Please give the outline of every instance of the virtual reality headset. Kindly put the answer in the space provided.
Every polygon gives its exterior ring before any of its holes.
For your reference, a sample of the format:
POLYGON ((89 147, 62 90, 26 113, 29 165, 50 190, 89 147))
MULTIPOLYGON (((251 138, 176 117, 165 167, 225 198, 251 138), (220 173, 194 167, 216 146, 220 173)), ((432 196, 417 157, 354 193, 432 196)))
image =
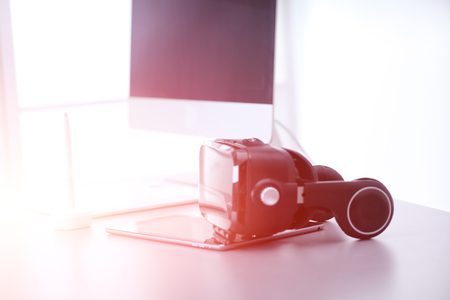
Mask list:
POLYGON ((235 238, 246 239, 271 235, 289 229, 300 228, 312 221, 324 221, 334 217, 341 228, 347 235, 360 239, 367 239, 377 236, 387 228, 392 218, 394 209, 392 197, 386 187, 378 181, 368 178, 346 181, 333 169, 323 166, 314 166, 301 154, 288 149, 274 147, 257 139, 231 140, 225 138, 203 144, 200 151, 200 192, 199 203, 200 211, 204 218, 213 224, 217 235, 225 241, 232 242, 235 238))

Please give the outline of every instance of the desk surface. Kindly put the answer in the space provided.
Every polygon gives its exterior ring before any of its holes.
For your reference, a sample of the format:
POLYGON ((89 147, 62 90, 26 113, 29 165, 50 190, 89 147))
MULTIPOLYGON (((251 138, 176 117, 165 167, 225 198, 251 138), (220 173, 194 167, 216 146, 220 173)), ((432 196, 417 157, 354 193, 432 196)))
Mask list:
POLYGON ((105 227, 145 216, 150 217, 195 209, 195 206, 186 206, 175 209, 162 209, 118 216, 95 219, 90 229, 62 232, 52 230, 49 216, 22 211, 17 215, 4 211, 0 215, 0 299, 295 299, 450 299, 450 213, 404 202, 396 201, 395 215, 389 228, 378 237, 367 241, 359 241, 345 235, 333 221, 327 222, 324 231, 223 252, 199 249, 111 235, 105 232, 105 227))

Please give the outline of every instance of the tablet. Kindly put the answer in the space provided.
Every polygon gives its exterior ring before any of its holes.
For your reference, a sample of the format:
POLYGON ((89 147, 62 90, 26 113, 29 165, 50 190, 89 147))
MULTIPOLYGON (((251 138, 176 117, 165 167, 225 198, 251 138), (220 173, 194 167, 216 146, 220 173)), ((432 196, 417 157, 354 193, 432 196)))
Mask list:
POLYGON ((317 222, 312 222, 303 228, 284 231, 271 236, 251 239, 242 241, 233 242, 229 244, 223 244, 217 243, 213 237, 213 225, 200 216, 183 214, 181 215, 173 215, 160 218, 143 220, 131 223, 127 226, 122 225, 120 228, 106 228, 106 231, 111 234, 160 242, 163 242, 212 250, 228 250, 243 246, 265 242, 298 235, 319 231, 323 229, 323 223, 317 222))

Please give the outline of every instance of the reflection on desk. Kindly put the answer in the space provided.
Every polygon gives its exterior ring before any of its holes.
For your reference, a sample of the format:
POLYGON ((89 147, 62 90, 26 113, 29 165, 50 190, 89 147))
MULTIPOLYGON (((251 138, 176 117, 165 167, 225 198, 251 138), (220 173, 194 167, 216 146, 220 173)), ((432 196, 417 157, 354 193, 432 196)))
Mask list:
POLYGON ((362 241, 347 237, 333 221, 327 222, 323 231, 224 252, 218 252, 118 236, 108 235, 104 227, 145 217, 155 217, 197 209, 196 205, 189 205, 95 219, 91 228, 73 231, 53 231, 48 216, 19 210, 14 217, 10 212, 1 214, 0 265, 1 299, 236 299, 448 299, 450 295, 448 280, 450 276, 450 240, 447 235, 450 230, 450 213, 420 206, 396 200, 396 210, 392 223, 386 231, 372 240, 362 241))

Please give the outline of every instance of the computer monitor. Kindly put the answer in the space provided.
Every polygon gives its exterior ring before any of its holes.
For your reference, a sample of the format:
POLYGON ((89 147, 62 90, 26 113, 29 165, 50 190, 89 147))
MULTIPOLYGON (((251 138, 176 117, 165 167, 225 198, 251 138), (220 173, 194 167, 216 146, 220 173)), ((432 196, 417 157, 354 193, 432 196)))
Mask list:
POLYGON ((273 125, 273 98, 275 23, 276 0, 132 0, 132 24, 129 118, 131 127, 135 128, 202 136, 216 138, 243 138, 256 137, 266 142, 271 141, 273 125))

